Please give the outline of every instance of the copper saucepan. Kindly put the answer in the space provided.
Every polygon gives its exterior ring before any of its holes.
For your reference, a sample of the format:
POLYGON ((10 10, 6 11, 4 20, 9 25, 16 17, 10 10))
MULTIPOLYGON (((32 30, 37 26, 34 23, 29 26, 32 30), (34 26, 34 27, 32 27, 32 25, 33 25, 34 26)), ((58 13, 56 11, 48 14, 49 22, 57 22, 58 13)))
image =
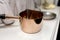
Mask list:
POLYGON ((42 22, 43 14, 41 11, 38 11, 26 9, 27 10, 23 11, 19 14, 19 16, 14 17, 16 16, 11 17, 13 16, 5 16, 5 18, 10 18, 15 19, 13 18, 18 19, 19 19, 21 27, 22 30, 27 33, 32 33, 30 34, 35 33, 36 33, 40 31, 42 26, 43 20, 42 22))

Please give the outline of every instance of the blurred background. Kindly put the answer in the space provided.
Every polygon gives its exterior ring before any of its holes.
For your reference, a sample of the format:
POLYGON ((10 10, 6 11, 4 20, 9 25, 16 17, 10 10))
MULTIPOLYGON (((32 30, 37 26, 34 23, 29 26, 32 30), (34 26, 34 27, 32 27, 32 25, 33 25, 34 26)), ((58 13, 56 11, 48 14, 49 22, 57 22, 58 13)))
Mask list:
MULTIPOLYGON (((14 15, 18 15, 18 12, 19 14, 22 10, 26 9, 26 1, 29 8, 34 8, 34 1, 39 5, 42 5, 43 4, 45 0, 13 0, 9 0, 8 3, 12 9, 14 14, 14 15)), ((48 3, 55 3, 53 4, 58 5, 58 0, 47 0, 48 3)))
MULTIPOLYGON (((7 9, 7 11, 11 10, 13 12, 14 15, 18 15, 18 13, 20 13, 22 10, 26 9, 26 1, 29 8, 34 8, 34 1, 35 1, 38 5, 42 5, 44 3, 44 0, 0 0, 0 5, 4 5, 4 6, 7 6, 5 7, 7 9), (2 3, 3 3, 3 4, 2 3), (5 4, 5 5, 4 4, 5 4), (8 8, 7 8, 8 7, 8 8)), ((58 0, 47 0, 48 3, 54 3, 56 5, 58 4, 58 0)), ((2 9, 0 9, 1 11, 2 9)), ((0 7, 1 8, 1 7, 0 7)), ((4 10, 5 11, 5 10, 4 10)))
MULTIPOLYGON (((39 4, 39 6, 43 4, 45 0, 0 0, 0 14, 13 15, 11 16, 15 15, 13 16, 18 16, 20 12, 26 9, 27 8, 34 9, 35 7, 34 1, 35 2, 36 2, 38 6, 39 4)), ((58 6, 60 6, 59 2, 60 4, 60 1, 58 0, 47 0, 48 3, 50 3, 54 4, 58 6)), ((1 24, 1 20, 0 22, 1 24)))

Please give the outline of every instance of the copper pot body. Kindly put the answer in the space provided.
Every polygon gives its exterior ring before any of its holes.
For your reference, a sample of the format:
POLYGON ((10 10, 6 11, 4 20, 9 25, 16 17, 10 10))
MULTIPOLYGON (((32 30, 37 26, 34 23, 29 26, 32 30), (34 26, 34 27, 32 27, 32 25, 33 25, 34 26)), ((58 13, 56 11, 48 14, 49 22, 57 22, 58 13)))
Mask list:
MULTIPOLYGON (((22 30, 26 33, 30 33, 31 34, 39 32, 41 30, 43 22, 42 21, 43 15, 41 13, 42 17, 38 18, 39 17, 32 17, 36 14, 31 14, 30 17, 27 18, 25 12, 22 13, 23 14, 24 13, 24 16, 20 14, 21 18, 19 19, 21 27, 22 30), (32 16, 31 17, 31 15, 32 15, 32 16)), ((33 12, 31 10, 30 14, 31 12, 33 13, 35 12, 33 12)))

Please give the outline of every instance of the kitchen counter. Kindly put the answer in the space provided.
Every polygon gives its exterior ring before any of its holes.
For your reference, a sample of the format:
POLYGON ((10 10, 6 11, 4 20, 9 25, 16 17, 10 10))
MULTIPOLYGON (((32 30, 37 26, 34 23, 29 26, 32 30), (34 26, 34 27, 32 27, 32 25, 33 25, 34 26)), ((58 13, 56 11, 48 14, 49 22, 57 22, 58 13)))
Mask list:
POLYGON ((47 10, 41 9, 43 11, 48 11, 55 12, 57 15, 56 19, 52 20, 43 20, 43 25, 41 31, 35 34, 30 34, 24 33, 21 29, 21 25, 18 24, 20 24, 18 19, 15 19, 15 23, 9 26, 5 26, 2 28, 0 28, 0 40, 55 40, 57 32, 59 21, 58 14, 59 16, 59 7, 55 7, 57 8, 51 10, 47 10))

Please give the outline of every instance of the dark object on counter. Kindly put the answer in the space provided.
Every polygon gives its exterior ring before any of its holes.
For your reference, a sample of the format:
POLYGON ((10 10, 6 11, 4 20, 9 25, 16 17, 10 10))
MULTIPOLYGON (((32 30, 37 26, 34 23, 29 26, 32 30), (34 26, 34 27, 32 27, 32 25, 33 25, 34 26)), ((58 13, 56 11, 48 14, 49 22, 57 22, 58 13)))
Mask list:
POLYGON ((0 14, 0 19, 5 19, 5 14, 0 14))
POLYGON ((60 22, 59 25, 58 32, 56 40, 60 40, 60 22))
POLYGON ((60 6, 60 0, 58 0, 58 6, 60 6))

